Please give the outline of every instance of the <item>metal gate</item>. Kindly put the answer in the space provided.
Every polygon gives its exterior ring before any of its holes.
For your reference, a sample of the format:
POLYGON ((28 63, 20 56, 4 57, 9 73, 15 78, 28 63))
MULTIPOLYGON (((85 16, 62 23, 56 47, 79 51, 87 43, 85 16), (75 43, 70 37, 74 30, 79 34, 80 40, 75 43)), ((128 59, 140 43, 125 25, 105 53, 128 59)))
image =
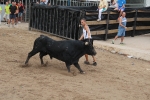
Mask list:
POLYGON ((127 2, 126 7, 136 8, 139 7, 144 7, 145 5, 146 0, 126 0, 126 4, 127 2))

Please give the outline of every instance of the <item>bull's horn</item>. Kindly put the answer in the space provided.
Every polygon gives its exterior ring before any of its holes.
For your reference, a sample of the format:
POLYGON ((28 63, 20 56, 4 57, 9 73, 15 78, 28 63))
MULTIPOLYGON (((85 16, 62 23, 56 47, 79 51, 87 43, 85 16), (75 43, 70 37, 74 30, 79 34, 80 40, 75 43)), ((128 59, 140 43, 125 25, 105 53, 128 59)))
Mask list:
POLYGON ((88 45, 90 43, 86 42, 85 41, 85 45, 88 45))

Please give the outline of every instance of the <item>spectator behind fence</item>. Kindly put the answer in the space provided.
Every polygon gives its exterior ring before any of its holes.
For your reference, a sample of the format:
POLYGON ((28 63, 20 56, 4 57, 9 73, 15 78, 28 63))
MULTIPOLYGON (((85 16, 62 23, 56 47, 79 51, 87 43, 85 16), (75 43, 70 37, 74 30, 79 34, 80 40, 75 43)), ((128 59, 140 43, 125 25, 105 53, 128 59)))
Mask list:
POLYGON ((123 14, 122 13, 125 9, 126 0, 118 0, 118 11, 120 12, 119 17, 123 14))
POLYGON ((10 6, 12 5, 11 0, 9 0, 8 3, 9 7, 10 6))
POLYGON ((107 0, 100 0, 99 7, 98 5, 98 10, 99 12, 97 21, 100 21, 101 19, 102 12, 106 11, 108 7, 108 3, 107 0))
MULTIPOLYGON (((5 22, 6 22, 7 22, 8 25, 10 23, 9 19, 10 21, 10 9, 9 11, 10 6, 7 1, 5 7, 5 12, 3 17, 5 22)), ((5 24, 7 24, 5 23, 3 23, 5 24)))
POLYGON ((19 11, 18 2, 14 2, 14 3, 17 8, 15 15, 16 16, 15 21, 15 25, 19 24, 18 23, 18 15, 19 11))
POLYGON ((9 9, 10 9, 10 18, 12 25, 12 27, 14 27, 14 23, 16 16, 17 10, 17 6, 16 8, 15 2, 12 2, 12 4, 9 9))
POLYGON ((19 22, 17 23, 21 23, 22 22, 22 18, 23 12, 24 11, 23 7, 19 2, 18 4, 19 9, 18 20, 19 22))
POLYGON ((123 44, 124 36, 125 36, 125 32, 127 28, 126 26, 127 20, 125 16, 127 15, 125 14, 127 13, 123 12, 121 17, 119 18, 119 22, 118 33, 115 37, 113 41, 112 42, 113 45, 115 41, 118 37, 121 37, 121 41, 120 44, 123 44))
POLYGON ((0 26, 1 24, 1 17, 2 7, 0 5, 0 26))
POLYGON ((40 5, 47 5, 45 4, 46 0, 41 0, 40 3, 40 5))
POLYGON ((111 6, 110 7, 115 9, 113 10, 118 10, 118 2, 117 4, 116 0, 111 0, 111 6))

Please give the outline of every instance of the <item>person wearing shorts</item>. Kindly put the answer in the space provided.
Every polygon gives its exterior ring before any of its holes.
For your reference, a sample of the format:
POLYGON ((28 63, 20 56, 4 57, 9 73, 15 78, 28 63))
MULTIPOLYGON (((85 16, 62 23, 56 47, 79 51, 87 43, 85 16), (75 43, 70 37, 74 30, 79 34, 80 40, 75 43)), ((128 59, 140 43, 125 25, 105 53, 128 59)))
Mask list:
POLYGON ((9 6, 8 2, 6 2, 5 9, 5 13, 3 17, 6 22, 7 22, 7 23, 9 27, 10 21, 10 9, 9 11, 10 5, 9 6))
MULTIPOLYGON (((85 42, 89 41, 89 39, 92 45, 93 43, 90 30, 89 27, 86 22, 86 19, 82 18, 81 20, 81 24, 83 27, 83 33, 79 39, 79 40, 83 40, 85 42)), ((88 60, 88 56, 89 55, 85 54, 86 61, 83 62, 86 64, 90 64, 88 60)), ((96 66, 97 64, 97 63, 94 56, 92 56, 93 60, 93 65, 96 66)))
POLYGON ((15 17, 16 19, 17 8, 14 2, 12 2, 12 6, 10 6, 9 10, 10 8, 10 19, 13 27, 14 27, 15 17))
POLYGON ((118 11, 120 12, 119 17, 123 14, 121 13, 124 12, 125 8, 126 0, 118 0, 118 11))
POLYGON ((121 17, 120 17, 119 21, 118 34, 117 34, 112 42, 113 45, 114 43, 114 41, 119 37, 121 37, 121 41, 120 44, 125 44, 123 42, 125 34, 125 32, 127 28, 126 26, 127 20, 125 16, 127 15, 125 14, 127 13, 123 12, 121 17))
POLYGON ((18 3, 14 2, 17 9, 16 12, 15 17, 16 15, 15 21, 15 25, 17 25, 18 21, 18 16, 19 10, 18 3))
POLYGON ((19 3, 18 5, 19 9, 18 20, 19 22, 17 23, 21 23, 22 22, 22 18, 23 12, 24 11, 23 6, 19 3))
POLYGON ((100 21, 101 19, 102 12, 106 11, 108 7, 108 3, 107 0, 100 0, 99 6, 98 9, 99 12, 97 21, 100 21))

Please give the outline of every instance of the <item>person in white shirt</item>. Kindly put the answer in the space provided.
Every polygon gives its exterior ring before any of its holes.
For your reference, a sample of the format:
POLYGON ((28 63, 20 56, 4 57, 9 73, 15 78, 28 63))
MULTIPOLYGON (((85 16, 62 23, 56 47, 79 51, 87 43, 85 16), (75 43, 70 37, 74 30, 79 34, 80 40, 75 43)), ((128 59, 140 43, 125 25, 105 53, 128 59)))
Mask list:
MULTIPOLYGON (((86 22, 86 19, 82 18, 84 19, 81 19, 81 24, 83 27, 83 33, 79 39, 79 40, 83 40, 85 42, 89 42, 89 39, 93 46, 93 41, 91 35, 89 27, 86 22)), ((90 64, 88 60, 88 56, 89 55, 85 54, 86 61, 83 63, 87 64, 90 64)), ((93 65, 96 66, 97 64, 94 56, 92 56, 93 58, 93 65)))

